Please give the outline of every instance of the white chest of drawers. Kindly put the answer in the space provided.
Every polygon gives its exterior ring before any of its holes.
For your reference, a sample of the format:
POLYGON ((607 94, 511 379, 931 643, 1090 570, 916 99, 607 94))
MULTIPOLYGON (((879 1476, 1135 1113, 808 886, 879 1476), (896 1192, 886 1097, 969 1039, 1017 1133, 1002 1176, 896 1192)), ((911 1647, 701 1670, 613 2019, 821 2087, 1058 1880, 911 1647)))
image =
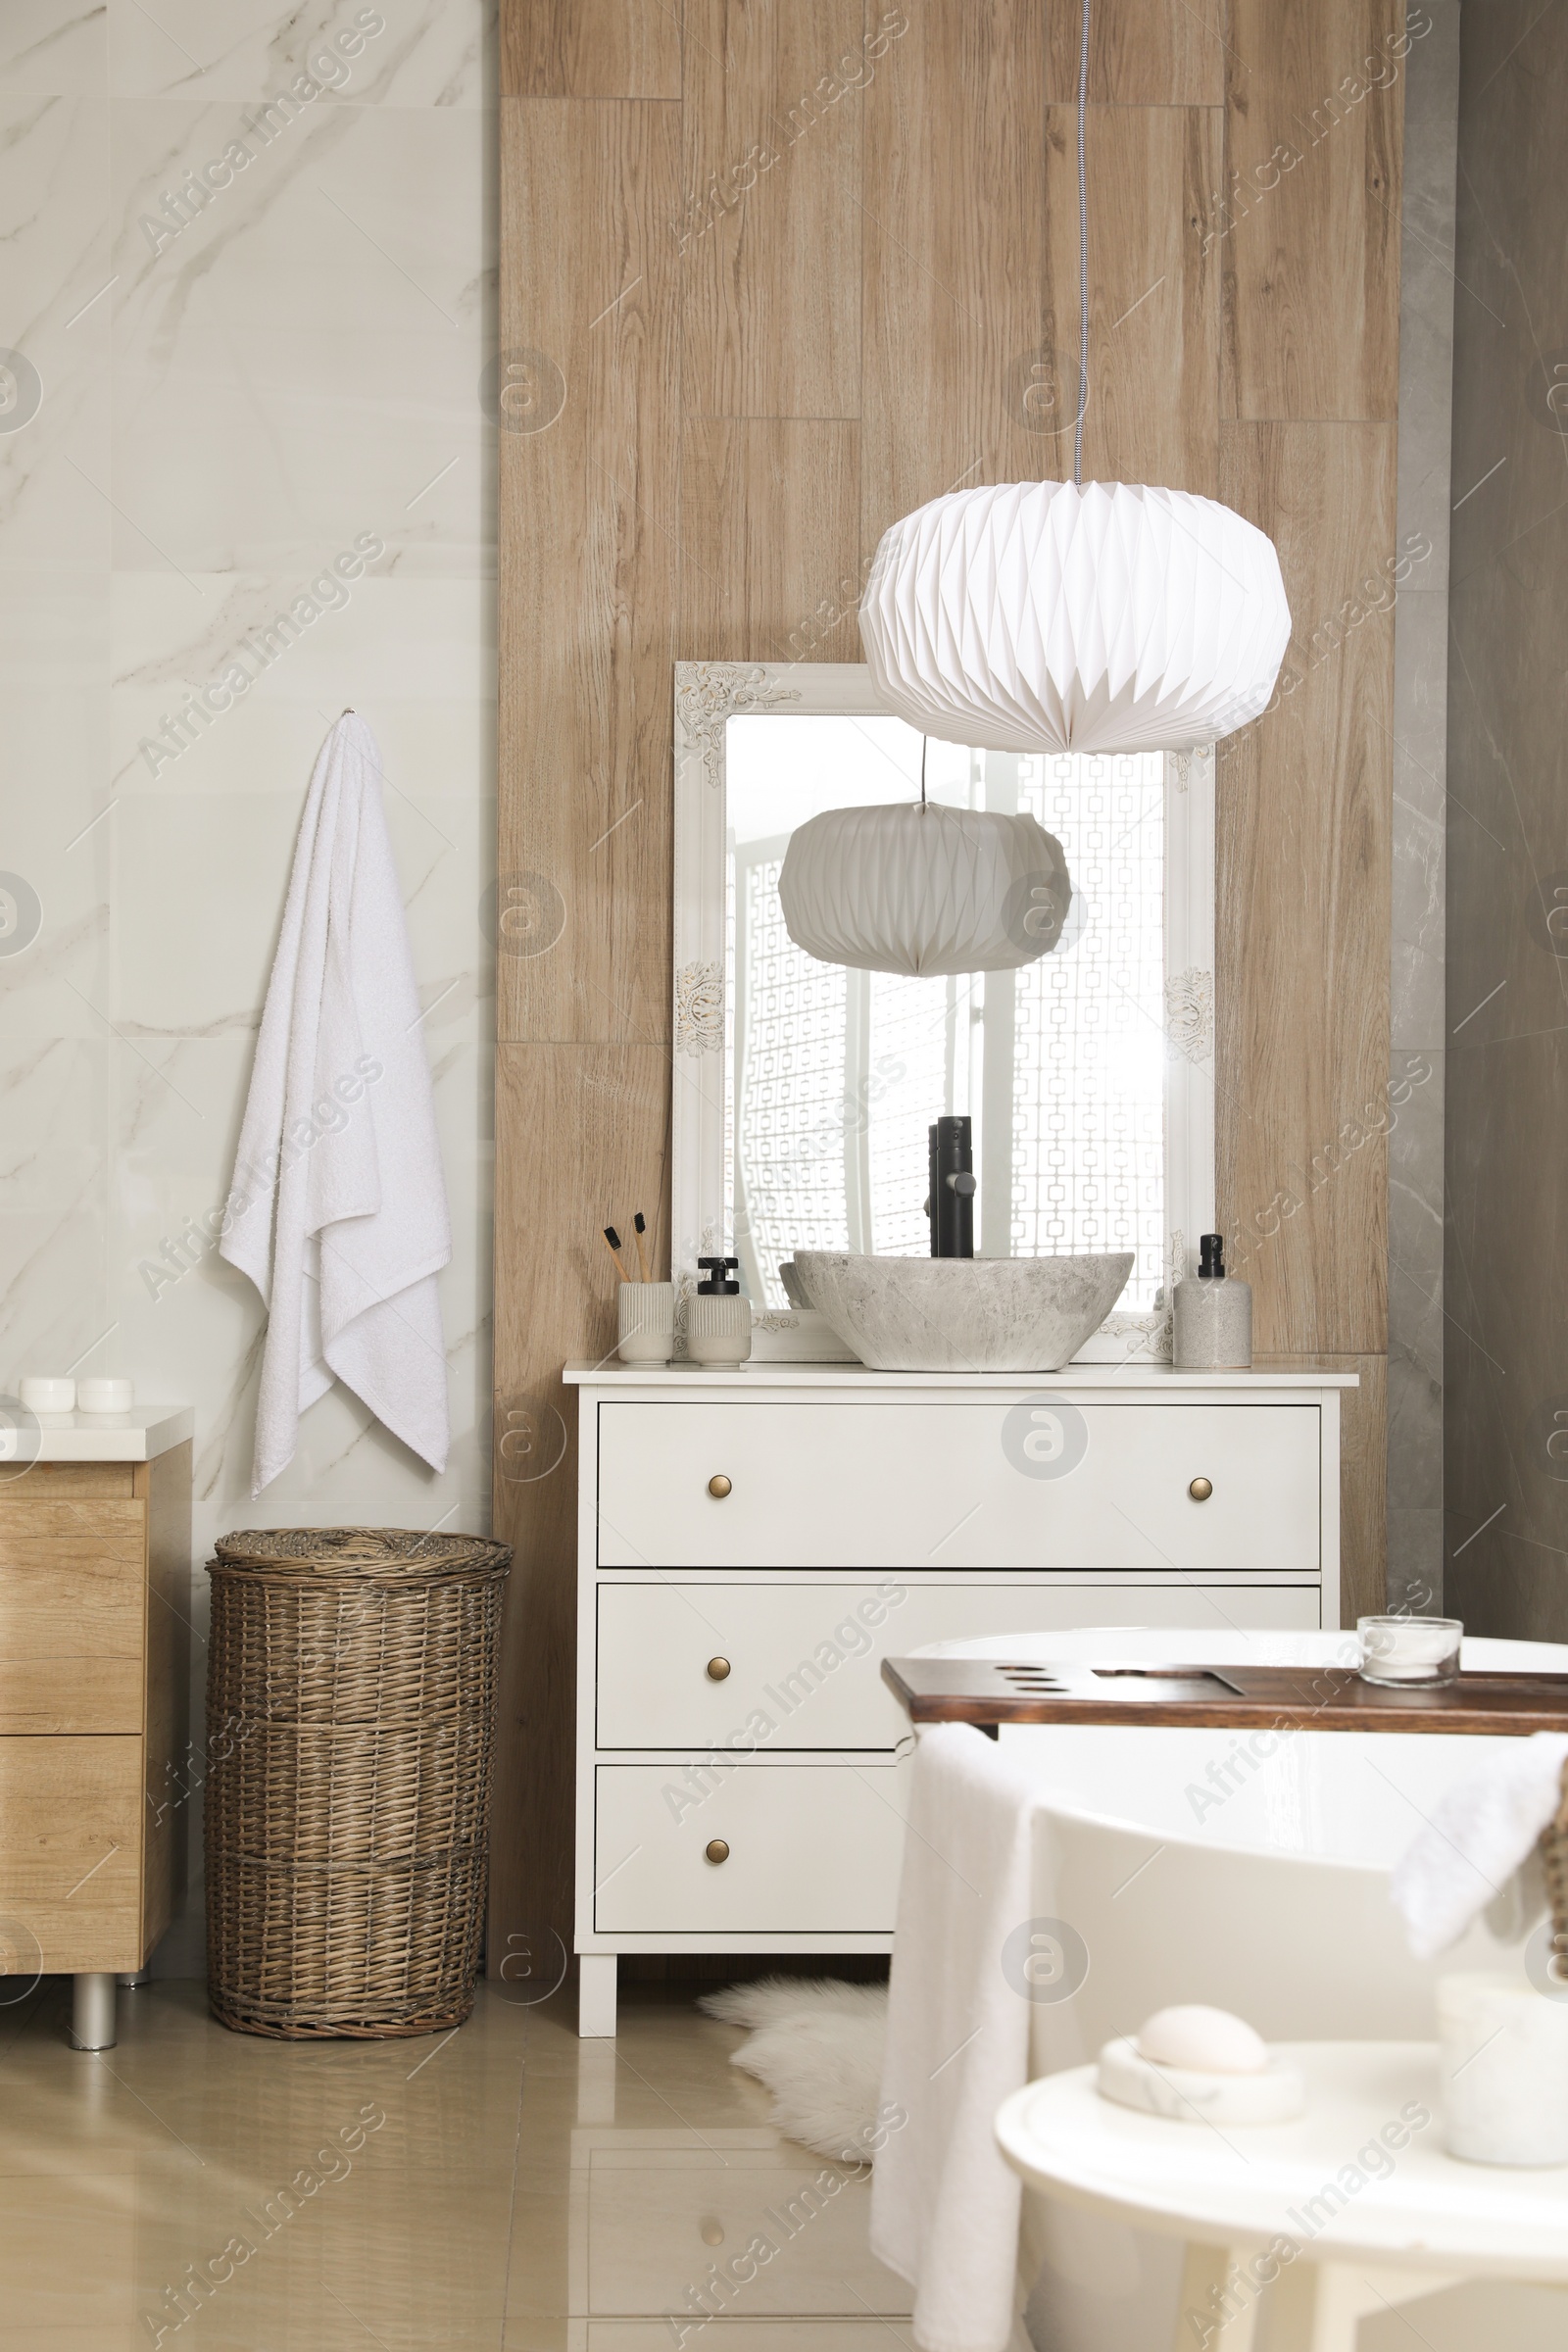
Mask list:
POLYGON ((618 1952, 866 1952, 891 1947, 910 1730, 880 1679, 880 1659, 935 1641, 1104 1624, 1308 1630, 1339 1625, 1339 1393, 1354 1376, 1321 1373, 1185 1374, 1163 1367, 1080 1366, 1031 1378, 871 1373, 858 1367, 755 1363, 732 1372, 567 1367, 580 1392, 576 1908, 583 2034, 613 2034, 618 1952))

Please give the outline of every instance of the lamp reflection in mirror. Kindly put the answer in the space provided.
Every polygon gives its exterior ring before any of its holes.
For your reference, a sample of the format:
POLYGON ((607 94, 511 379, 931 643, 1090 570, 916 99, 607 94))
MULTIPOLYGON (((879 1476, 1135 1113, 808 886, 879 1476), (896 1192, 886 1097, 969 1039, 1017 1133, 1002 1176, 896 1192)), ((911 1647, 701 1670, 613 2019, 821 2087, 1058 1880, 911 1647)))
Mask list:
POLYGON ((942 496, 893 523, 879 544, 860 608, 859 626, 868 667, 886 708, 937 738, 1005 752, 1188 751, 1237 730, 1266 709, 1290 636, 1291 620, 1276 551, 1265 533, 1217 501, 1168 489, 1121 484, 1038 482, 998 485, 942 496))
POLYGON ((924 801, 825 810, 794 829, 777 880, 779 906, 789 937, 803 952, 825 963, 921 978, 1019 969, 1052 951, 1060 936, 1073 894, 1061 846, 1031 814, 955 808, 924 801))

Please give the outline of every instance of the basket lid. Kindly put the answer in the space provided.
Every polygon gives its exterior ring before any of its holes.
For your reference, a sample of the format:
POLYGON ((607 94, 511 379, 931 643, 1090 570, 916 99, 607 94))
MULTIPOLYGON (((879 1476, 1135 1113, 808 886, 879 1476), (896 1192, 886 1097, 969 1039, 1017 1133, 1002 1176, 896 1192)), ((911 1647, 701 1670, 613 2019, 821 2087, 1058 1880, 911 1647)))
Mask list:
POLYGON ((502 1543, 467 1535, 436 1533, 419 1529, 337 1527, 237 1531, 216 1542, 213 1567, 231 1570, 326 1569, 378 1577, 408 1575, 416 1577, 463 1572, 505 1576, 513 1563, 512 1547, 502 1543))

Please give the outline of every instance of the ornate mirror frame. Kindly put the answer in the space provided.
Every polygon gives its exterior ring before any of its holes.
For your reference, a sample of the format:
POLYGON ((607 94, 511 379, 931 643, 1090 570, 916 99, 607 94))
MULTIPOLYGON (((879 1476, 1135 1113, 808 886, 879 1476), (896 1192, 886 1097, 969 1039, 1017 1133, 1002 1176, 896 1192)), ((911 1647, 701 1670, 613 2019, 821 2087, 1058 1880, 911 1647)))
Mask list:
MULTIPOLYGON (((724 1198, 726 832, 726 725, 732 715, 749 712, 885 716, 863 663, 682 663, 675 664, 671 1265, 678 1292, 677 1349, 684 1353, 684 1302, 697 1279, 697 1258, 728 1248, 730 1207, 724 1198)), ((1214 1215, 1214 798, 1212 746, 1166 756, 1164 930, 1165 1077, 1165 1286, 1163 1306, 1150 1314, 1112 1313, 1075 1361, 1170 1360, 1170 1285, 1196 1262, 1198 1235, 1212 1228, 1214 1215)), ((754 1355, 808 1361, 845 1360, 848 1352, 817 1314, 754 1307, 754 1355)))

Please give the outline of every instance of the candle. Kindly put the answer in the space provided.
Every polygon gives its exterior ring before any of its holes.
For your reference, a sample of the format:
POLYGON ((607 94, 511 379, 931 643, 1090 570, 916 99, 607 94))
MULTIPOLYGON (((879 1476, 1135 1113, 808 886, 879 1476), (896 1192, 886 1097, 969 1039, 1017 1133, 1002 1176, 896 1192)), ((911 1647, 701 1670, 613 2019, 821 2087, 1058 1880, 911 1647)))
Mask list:
POLYGON ((1525 1978, 1494 1972, 1469 1972, 1441 1978, 1437 1986, 1445 2144, 1449 2154, 1470 2162, 1547 2168, 1568 2163, 1568 2002, 1544 1995, 1525 1978))
POLYGON ((1364 1616, 1357 1620, 1361 1645, 1360 1678, 1380 1686, 1450 1683, 1458 1677, 1463 1623, 1448 1618, 1364 1616))

